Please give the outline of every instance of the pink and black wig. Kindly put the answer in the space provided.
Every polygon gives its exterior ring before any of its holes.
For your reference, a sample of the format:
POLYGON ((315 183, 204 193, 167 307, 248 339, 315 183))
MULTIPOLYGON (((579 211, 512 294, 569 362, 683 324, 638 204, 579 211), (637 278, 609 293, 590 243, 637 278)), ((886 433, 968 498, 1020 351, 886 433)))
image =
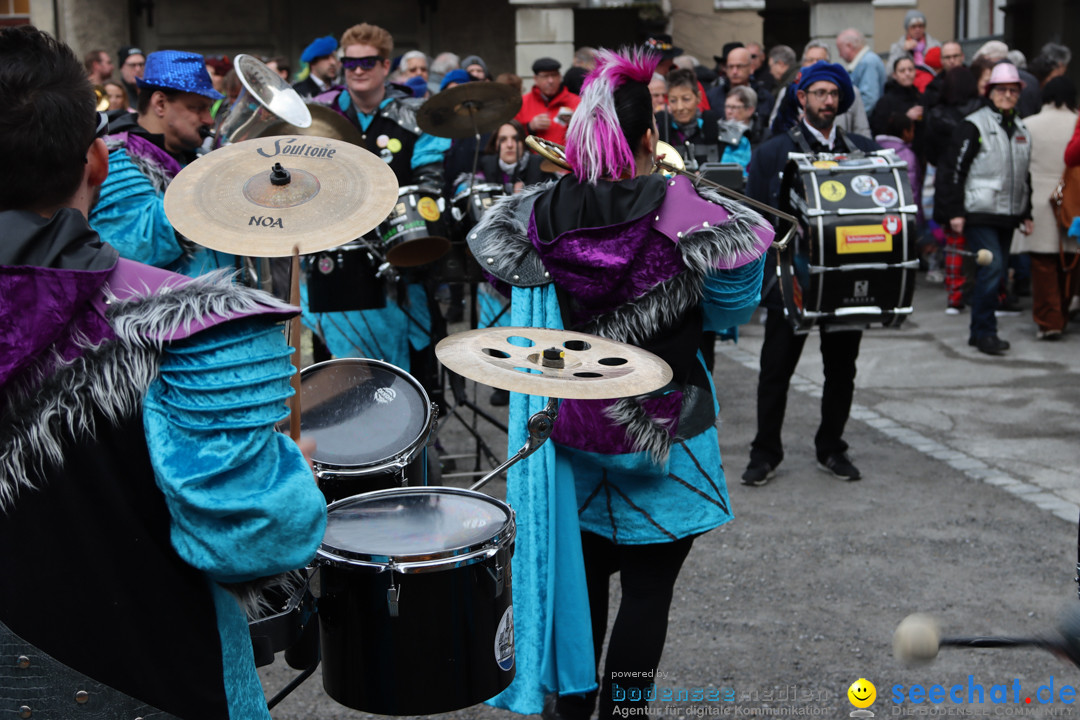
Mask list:
POLYGON ((565 152, 567 161, 579 181, 595 184, 601 179, 618 179, 625 173, 633 174, 635 165, 633 146, 653 124, 652 105, 648 85, 660 60, 660 55, 641 49, 624 49, 618 52, 601 48, 597 54, 597 66, 585 79, 582 88, 580 105, 575 111, 568 127, 565 152))

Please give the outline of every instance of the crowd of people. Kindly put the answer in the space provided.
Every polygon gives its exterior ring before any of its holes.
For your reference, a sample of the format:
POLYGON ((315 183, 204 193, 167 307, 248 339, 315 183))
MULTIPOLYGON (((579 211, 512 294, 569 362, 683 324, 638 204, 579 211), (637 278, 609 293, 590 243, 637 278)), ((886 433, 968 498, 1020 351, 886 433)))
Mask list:
MULTIPOLYGON (((545 482, 510 484, 510 499, 523 525, 514 582, 560 606, 561 631, 519 637, 565 653, 556 678, 543 652, 522 657, 516 689, 495 702, 553 720, 606 719, 648 702, 644 693, 618 698, 612 678, 654 678, 663 649, 674 586, 694 538, 732 519, 718 440, 709 333, 731 331, 763 305, 765 334, 757 394, 757 430, 741 482, 752 487, 768 484, 784 457, 781 435, 789 386, 806 340, 785 317, 767 219, 709 189, 652 174, 658 142, 667 143, 690 171, 715 175, 760 203, 780 207, 780 177, 790 153, 860 154, 888 148, 908 163, 907 181, 919 211, 914 229, 928 279, 948 283, 948 313, 970 309, 969 344, 989 356, 1008 351, 995 319, 1029 295, 1040 340, 1059 339, 1077 305, 1080 248, 1049 210, 1048 197, 1070 159, 1080 165, 1076 87, 1064 74, 1072 57, 1068 48, 1051 42, 1030 63, 999 41, 987 42, 968 63, 961 43, 934 39, 921 12, 912 9, 888 54, 877 54, 855 27, 836 35, 837 63, 828 44, 814 40, 802 48, 728 42, 709 68, 660 33, 622 52, 580 47, 568 68, 550 56, 533 61, 531 84, 472 55, 397 52, 390 32, 365 22, 309 42, 296 72, 284 56, 261 59, 302 97, 342 116, 394 172, 402 192, 448 204, 477 182, 505 197, 478 222, 469 242, 495 287, 508 294, 510 323, 582 330, 651 349, 673 368, 673 383, 649 397, 563 402, 545 482), (502 83, 523 96, 519 112, 483 136, 452 140, 421 129, 417 114, 429 98, 471 83, 502 83), (568 169, 548 167, 525 148, 527 134, 564 146, 568 169), (608 580, 616 572, 623 586, 618 613, 608 636, 608 580), (530 562, 561 574, 559 598, 539 581, 530 562), (557 558, 530 544, 549 534, 561 544, 557 558), (963 261, 983 248, 993 253, 985 266, 963 261), (566 514, 553 508, 568 494, 577 500, 566 514)), ((0 454, 0 536, 8 542, 1 566, 14 579, 0 591, 0 637, 103 686, 115 707, 182 717, 267 718, 239 597, 257 580, 303 566, 312 557, 325 525, 325 509, 301 447, 272 429, 281 416, 287 349, 274 323, 294 310, 226 278, 240 263, 176 233, 164 211, 164 191, 183 168, 213 147, 212 129, 231 111, 242 85, 229 57, 131 47, 87 53, 81 67, 70 49, 31 28, 0 29, 0 144, 8 161, 0 175, 0 275, 6 289, 0 311, 26 337, 0 353, 6 432, 0 454), (36 561, 41 552, 60 558, 76 547, 97 565, 92 573, 59 572, 36 561), (184 651, 158 640, 157 614, 183 620, 184 651), (158 577, 129 577, 128 562, 158 577)), ((434 344, 461 306, 459 290, 443 315, 437 275, 418 268, 386 286, 386 306, 313 312, 305 293, 301 312, 316 341, 316 359, 353 356, 385 359, 435 388, 434 344)), ((820 329, 825 382, 814 444, 819 468, 846 482, 861 479, 843 436, 852 403, 862 329, 847 324, 820 329)))

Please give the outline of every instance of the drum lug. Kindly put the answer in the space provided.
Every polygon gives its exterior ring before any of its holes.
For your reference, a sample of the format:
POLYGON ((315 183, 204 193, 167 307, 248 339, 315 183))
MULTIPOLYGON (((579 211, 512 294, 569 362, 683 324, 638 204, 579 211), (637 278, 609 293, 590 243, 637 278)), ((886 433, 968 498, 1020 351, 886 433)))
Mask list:
POLYGON ((493 579, 495 583, 495 598, 501 597, 505 588, 505 567, 499 562, 497 554, 494 569, 488 568, 486 569, 493 579))
POLYGON ((393 575, 391 572, 390 579, 391 584, 387 591, 387 598, 389 617, 399 617, 399 610, 400 586, 395 586, 393 583, 393 575))

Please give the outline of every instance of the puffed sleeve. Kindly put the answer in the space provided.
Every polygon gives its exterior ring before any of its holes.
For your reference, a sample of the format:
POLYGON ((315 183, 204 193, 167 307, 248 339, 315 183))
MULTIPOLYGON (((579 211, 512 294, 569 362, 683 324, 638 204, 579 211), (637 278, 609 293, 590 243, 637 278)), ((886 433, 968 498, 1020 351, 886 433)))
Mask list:
POLYGON ((274 431, 274 425, 288 414, 284 400, 292 394, 290 352, 278 327, 263 320, 255 319, 229 322, 166 347, 159 377, 151 386, 144 402, 144 426, 157 482, 165 496, 172 520, 171 536, 174 547, 187 562, 221 582, 237 582, 267 576, 304 566, 315 554, 325 529, 325 502, 299 449, 289 437, 274 431))

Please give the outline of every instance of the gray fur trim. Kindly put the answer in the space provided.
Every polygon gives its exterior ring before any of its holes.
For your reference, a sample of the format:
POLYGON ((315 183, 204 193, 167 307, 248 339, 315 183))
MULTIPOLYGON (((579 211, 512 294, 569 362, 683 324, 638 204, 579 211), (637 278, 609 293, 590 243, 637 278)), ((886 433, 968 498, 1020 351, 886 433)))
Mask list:
POLYGON ((471 251, 486 272, 511 285, 521 287, 533 287, 547 284, 551 282, 528 236, 528 227, 536 199, 556 181, 551 181, 527 187, 521 193, 502 197, 487 211, 474 229, 468 233, 468 242, 471 251))
POLYGON ((307 583, 307 577, 302 570, 294 570, 276 575, 238 583, 221 583, 222 587, 236 599, 250 621, 265 618, 281 612, 284 608, 271 604, 272 593, 282 593, 289 599, 307 583))
POLYGON ((671 420, 652 418, 644 409, 637 398, 622 398, 604 410, 605 415, 616 425, 624 427, 635 451, 645 451, 650 453, 654 462, 661 466, 667 463, 673 439, 670 430, 671 420))
POLYGON ((29 387, 20 388, 14 381, 7 386, 0 410, 0 498, 0 513, 11 507, 20 491, 35 489, 34 476, 43 476, 47 464, 62 465, 64 445, 74 439, 95 436, 94 411, 100 411, 111 423, 138 412, 150 384, 157 376, 165 337, 181 328, 188 329, 195 320, 210 313, 224 316, 253 311, 262 306, 288 307, 268 294, 233 284, 226 273, 221 272, 195 280, 179 288, 165 289, 155 294, 120 301, 106 290, 111 300, 108 316, 117 338, 95 346, 85 342, 86 353, 66 365, 53 358, 28 373, 29 387), (53 368, 44 381, 37 383, 32 380, 42 375, 47 367, 53 368))

